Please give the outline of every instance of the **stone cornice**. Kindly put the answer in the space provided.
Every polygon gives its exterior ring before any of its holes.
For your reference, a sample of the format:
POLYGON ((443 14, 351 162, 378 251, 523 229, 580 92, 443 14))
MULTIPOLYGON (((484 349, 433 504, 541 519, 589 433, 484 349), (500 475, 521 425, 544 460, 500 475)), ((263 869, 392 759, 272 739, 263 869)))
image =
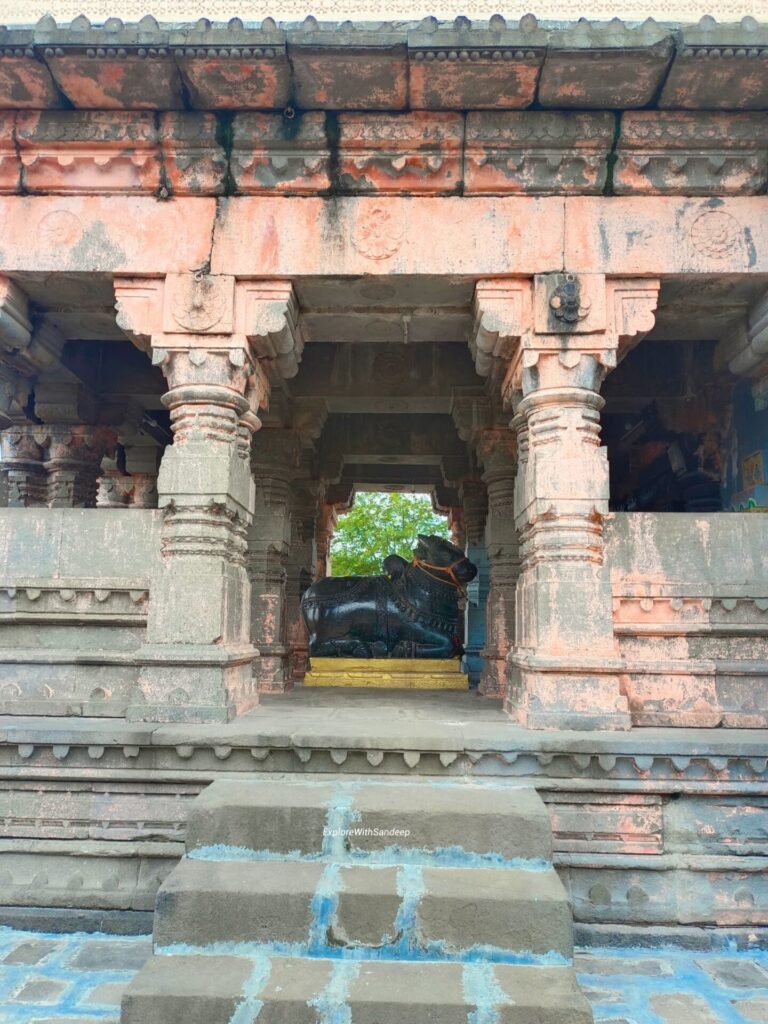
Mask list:
MULTIPOLYGON (((592 0, 592 13, 607 20, 589 22, 583 17, 589 5, 573 0, 539 5, 539 11, 556 20, 539 22, 532 14, 508 21, 488 7, 481 12, 489 19, 471 22, 465 15, 443 23, 432 16, 409 22, 413 9, 404 4, 397 13, 390 0, 361 0, 355 15, 367 20, 339 23, 344 14, 328 0, 302 8, 293 0, 295 21, 277 22, 262 8, 259 22, 242 23, 243 9, 231 0, 211 0, 205 11, 214 22, 191 13, 163 25, 145 11, 152 2, 87 0, 74 6, 63 0, 61 13, 75 20, 61 26, 48 14, 34 25, 5 28, 0 34, 0 52, 6 64, 0 108, 90 107, 95 94, 103 95, 106 108, 183 110, 185 95, 197 108, 281 110, 293 103, 303 109, 519 109, 535 104, 543 107, 591 109, 643 108, 655 103, 662 107, 690 109, 757 109, 766 97, 755 96, 754 75, 768 46, 767 26, 744 14, 768 16, 763 0, 719 0, 717 12, 734 23, 718 24, 711 16, 691 25, 705 11, 684 0, 677 0, 676 12, 683 22, 656 22, 636 10, 633 21, 618 21, 618 8, 604 0, 592 0), (124 24, 115 11, 138 20, 124 24), (722 58, 714 72, 708 56, 722 58), (83 5, 95 21, 77 14, 83 5)), ((36 0, 29 0, 22 9, 30 20, 35 17, 36 0)), ((675 17, 675 3, 663 5, 662 18, 675 17)), ((172 0, 156 13, 168 19, 174 6, 172 0)), ((18 5, 9 12, 11 21, 19 18, 18 5)), ((246 17, 257 14, 251 4, 246 17)))

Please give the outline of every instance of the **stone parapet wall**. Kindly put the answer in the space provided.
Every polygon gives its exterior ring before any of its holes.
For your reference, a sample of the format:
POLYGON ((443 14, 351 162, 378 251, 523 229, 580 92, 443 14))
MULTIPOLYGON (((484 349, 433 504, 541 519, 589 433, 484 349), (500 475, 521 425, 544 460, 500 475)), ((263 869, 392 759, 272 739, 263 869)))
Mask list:
POLYGON ((123 716, 138 674, 137 650, 144 640, 152 567, 158 551, 159 512, 150 510, 16 509, 0 508, 0 712, 4 714, 123 716))
POLYGON ((613 598, 614 628, 626 666, 626 688, 635 725, 765 727, 768 723, 768 556, 765 545, 765 519, 759 514, 737 513, 688 514, 616 513, 606 521, 606 561, 610 567, 613 598))

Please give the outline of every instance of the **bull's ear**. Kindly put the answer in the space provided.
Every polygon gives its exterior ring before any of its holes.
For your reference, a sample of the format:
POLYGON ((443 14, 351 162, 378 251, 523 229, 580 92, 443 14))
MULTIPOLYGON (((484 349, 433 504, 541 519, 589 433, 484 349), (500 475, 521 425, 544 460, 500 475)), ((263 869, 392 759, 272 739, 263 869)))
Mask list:
POLYGON ((393 554, 386 557, 383 562, 383 569, 386 576, 393 579, 399 577, 404 573, 405 569, 409 563, 399 555, 393 554))

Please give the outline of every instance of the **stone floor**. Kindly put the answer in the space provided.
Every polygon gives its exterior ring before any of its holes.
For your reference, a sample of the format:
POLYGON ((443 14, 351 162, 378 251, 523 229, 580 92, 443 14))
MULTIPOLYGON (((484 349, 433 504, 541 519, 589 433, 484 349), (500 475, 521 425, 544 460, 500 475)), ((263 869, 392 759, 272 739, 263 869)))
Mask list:
MULTIPOLYGON (((697 953, 669 950, 660 951, 591 949, 578 951, 576 966, 580 982, 594 1005, 596 1024, 746 1024, 768 1021, 768 951, 697 953)), ((0 928, 0 1024, 116 1024, 119 1018, 121 992, 150 953, 150 938, 84 934, 54 935, 0 928)))

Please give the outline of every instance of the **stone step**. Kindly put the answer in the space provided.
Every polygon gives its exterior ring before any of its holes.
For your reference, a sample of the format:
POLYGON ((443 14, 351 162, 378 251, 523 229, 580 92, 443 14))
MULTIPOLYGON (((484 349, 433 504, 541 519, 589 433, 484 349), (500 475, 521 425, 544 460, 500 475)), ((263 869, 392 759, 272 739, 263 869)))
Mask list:
POLYGON ((554 952, 570 958, 572 951, 572 923, 566 893, 554 869, 478 868, 367 866, 291 860, 216 861, 184 858, 159 890, 155 922, 155 943, 162 947, 183 944, 202 946, 220 942, 300 944, 304 951, 329 952, 347 946, 400 948, 405 944, 422 949, 437 959, 443 951, 467 950, 482 945, 505 952, 543 954, 554 952))
POLYGON ((315 1024, 319 1021, 343 1021, 348 1024, 468 1024, 479 1021, 497 1024, 592 1024, 592 1014, 570 968, 481 963, 401 962, 272 956, 259 957, 182 955, 155 956, 150 959, 125 991, 121 1024, 230 1024, 234 1021, 263 1024, 315 1024))
POLYGON ((336 860, 403 863, 410 854, 425 863, 424 853, 432 854, 444 866, 483 866, 522 859, 550 861, 552 852, 550 823, 546 809, 534 789, 500 784, 437 781, 411 782, 281 779, 262 779, 251 781, 215 781, 193 802, 188 823, 187 850, 220 846, 297 856, 327 855, 336 860))

